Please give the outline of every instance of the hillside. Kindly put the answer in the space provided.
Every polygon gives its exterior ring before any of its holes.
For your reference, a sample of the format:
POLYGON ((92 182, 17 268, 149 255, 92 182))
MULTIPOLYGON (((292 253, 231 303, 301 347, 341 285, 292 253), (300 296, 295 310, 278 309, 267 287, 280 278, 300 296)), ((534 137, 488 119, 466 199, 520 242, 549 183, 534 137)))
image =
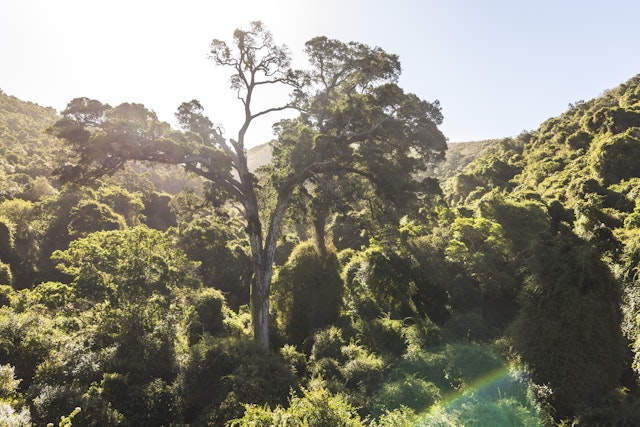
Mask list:
MULTIPOLYGON (((19 173, 23 171, 36 169, 36 164, 40 163, 40 171, 42 176, 48 176, 52 169, 51 158, 57 141, 47 136, 44 131, 49 126, 53 124, 59 117, 54 109, 49 107, 42 107, 36 104, 22 101, 0 91, 0 158, 2 162, 0 169, 5 172, 19 173)), ((449 144, 445 161, 438 165, 434 171, 436 177, 443 179, 450 177, 487 150, 496 140, 468 142, 449 144)), ((270 162, 271 158, 269 143, 265 143, 248 149, 248 161, 250 170, 254 170, 270 162)), ((174 185, 166 182, 161 170, 155 170, 152 179, 160 191, 176 192, 180 185, 185 183, 181 180, 174 185)), ((10 188, 14 186, 6 184, 3 188, 10 188)))
POLYGON ((467 142, 449 143, 447 147, 446 156, 444 161, 436 166, 434 172, 437 178, 444 180, 454 175, 462 170, 468 164, 480 157, 499 140, 487 140, 485 141, 473 141, 467 142))
POLYGON ((557 201, 570 209, 577 209, 579 204, 590 198, 602 205, 595 210, 620 209, 615 215, 624 219, 629 203, 620 201, 625 198, 633 205, 636 194, 634 190, 640 175, 639 163, 640 149, 638 138, 640 123, 640 75, 617 87, 604 93, 601 97, 574 105, 559 117, 548 119, 535 131, 495 142, 485 155, 468 164, 454 180, 458 195, 473 196, 466 198, 467 203, 479 199, 487 192, 494 189, 506 190, 515 197, 523 197, 529 194, 536 194, 547 203, 557 201))
MULTIPOLYGON (((499 140, 489 140, 485 141, 480 141, 453 143, 448 144, 445 160, 434 167, 432 172, 433 176, 442 180, 452 176, 461 170, 468 164, 486 152, 491 147, 496 144, 499 140)), ((259 167, 269 163, 271 160, 271 154, 269 144, 265 143, 248 150, 248 160, 250 169, 254 170, 259 167)))
POLYGON ((251 148, 247 151, 247 159, 249 168, 251 171, 255 171, 258 168, 267 164, 271 162, 271 151, 269 143, 265 143, 251 148))
MULTIPOLYGON (((388 199, 360 176, 319 175, 291 197, 276 250, 270 299, 271 351, 256 345, 251 327, 250 287, 255 275, 242 207, 220 197, 225 193, 190 191, 195 185, 179 167, 137 165, 91 182, 61 186, 50 174, 66 148, 43 131, 59 118, 54 111, 0 93, 0 378, 0 414, 15 425, 40 425, 69 416, 75 425, 277 425, 322 419, 312 426, 394 427, 420 425, 640 425, 640 75, 597 98, 571 106, 563 115, 546 120, 537 130, 510 138, 448 145, 447 160, 437 167, 443 193, 408 184, 406 198, 388 199)), ((261 206, 275 203, 279 169, 258 187, 261 206)), ((251 170, 270 162, 269 144, 248 151, 251 170)), ((393 182, 393 176, 371 174, 381 183, 393 182)), ((182 132, 170 135, 191 142, 182 132)))
POLYGON ((0 90, 0 200, 5 197, 23 197, 29 199, 36 198, 50 191, 50 184, 48 179, 54 167, 53 156, 61 147, 58 140, 47 135, 42 131, 59 119, 54 109, 42 107, 36 104, 22 101, 0 90))

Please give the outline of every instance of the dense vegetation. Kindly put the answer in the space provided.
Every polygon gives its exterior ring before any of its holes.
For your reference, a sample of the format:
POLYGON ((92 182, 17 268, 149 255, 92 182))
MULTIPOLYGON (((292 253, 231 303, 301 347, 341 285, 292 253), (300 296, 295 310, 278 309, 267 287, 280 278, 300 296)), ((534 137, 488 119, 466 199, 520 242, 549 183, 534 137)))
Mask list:
MULTIPOLYGON (((380 144, 370 151, 332 153, 342 169, 321 170, 292 193, 275 249, 270 301, 269 351, 254 339, 250 301, 255 272, 246 222, 233 203, 220 198, 205 175, 201 181, 186 175, 183 166, 159 166, 144 162, 128 162, 82 183, 57 179, 71 156, 59 126, 71 117, 0 93, 0 424, 10 425, 162 426, 179 425, 285 426, 630 425, 640 425, 640 266, 640 75, 595 99, 571 105, 567 112, 542 124, 538 130, 482 145, 481 155, 472 160, 462 151, 458 168, 431 163, 431 172, 442 172, 440 185, 432 176, 417 183, 387 174, 402 161, 400 145, 380 144), (344 178, 346 157, 355 156, 364 172, 344 178), (384 147, 397 149, 385 158, 384 147)), ((372 116, 378 105, 361 92, 352 111, 336 96, 332 119, 318 129, 319 117, 281 123, 272 146, 274 160, 253 173, 257 201, 263 212, 275 205, 281 183, 305 166, 324 137, 355 123, 347 117, 365 107, 372 116)), ((162 133, 195 144, 204 141, 193 126, 183 133, 165 128, 162 133)), ((123 108, 92 104, 111 118, 124 114, 123 108)), ((374 138, 407 137, 396 124, 374 138)), ((187 111, 206 124, 195 103, 187 111)), ((89 106, 90 100, 71 102, 69 109, 89 106)))

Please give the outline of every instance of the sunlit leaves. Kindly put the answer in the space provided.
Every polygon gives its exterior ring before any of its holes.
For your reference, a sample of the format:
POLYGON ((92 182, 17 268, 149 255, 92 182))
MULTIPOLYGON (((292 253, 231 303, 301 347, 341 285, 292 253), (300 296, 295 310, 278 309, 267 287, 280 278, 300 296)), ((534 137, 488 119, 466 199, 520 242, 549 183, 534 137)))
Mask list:
POLYGON ((637 159, 640 158, 640 126, 627 129, 624 133, 617 135, 611 135, 600 137, 594 145, 591 162, 593 167, 597 174, 601 177, 605 184, 611 184, 634 177, 640 177, 640 165, 637 159))
POLYGON ((61 262, 60 270, 74 277, 73 285, 79 297, 93 302, 110 301, 115 304, 124 304, 148 298, 154 294, 161 295, 167 294, 171 288, 182 286, 194 286, 193 271, 195 264, 187 259, 183 253, 176 249, 163 233, 143 227, 131 229, 93 233, 84 238, 73 241, 67 250, 54 252, 53 258, 61 262))

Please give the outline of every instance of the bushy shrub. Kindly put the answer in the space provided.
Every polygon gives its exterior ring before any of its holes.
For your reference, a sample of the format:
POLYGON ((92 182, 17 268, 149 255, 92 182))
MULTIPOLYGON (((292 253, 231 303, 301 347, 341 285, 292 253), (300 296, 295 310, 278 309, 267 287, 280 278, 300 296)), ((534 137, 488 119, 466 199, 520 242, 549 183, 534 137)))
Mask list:
POLYGON ((13 276, 10 267, 10 265, 0 261, 0 285, 11 285, 13 281, 13 276))
POLYGON ((281 405, 272 410, 266 406, 248 405, 243 418, 235 419, 230 423, 230 427, 282 427, 295 426, 318 427, 361 427, 365 425, 355 410, 355 408, 346 402, 343 396, 333 394, 319 382, 313 382, 307 390, 303 390, 303 395, 299 397, 294 395, 290 398, 289 405, 285 410, 281 405))
POLYGON ((356 317, 353 321, 353 327, 355 332, 355 336, 361 344, 376 353, 398 357, 406 351, 408 343, 406 342, 404 334, 404 320, 393 319, 388 316, 382 316, 377 318, 371 319, 356 317))
POLYGON ((307 366, 308 362, 305 354, 298 351, 294 346, 290 345, 284 345, 280 350, 280 354, 283 359, 290 367, 291 372, 295 375, 299 377, 304 376, 307 372, 307 366))
POLYGON ((624 366, 625 346, 620 326, 621 320, 620 306, 621 300, 620 288, 594 248, 569 235, 560 235, 547 241, 536 257, 531 259, 529 266, 531 274, 526 281, 520 297, 521 309, 510 331, 515 348, 529 367, 533 381, 538 384, 548 385, 553 392, 549 399, 560 417, 575 415, 585 408, 596 405, 618 386, 624 366))
POLYGON ((72 302, 75 298, 74 291, 72 287, 63 283, 57 282, 44 282, 37 285, 30 293, 31 298, 36 304, 40 304, 52 310, 61 309, 72 302))
POLYGON ((102 203, 91 200, 84 200, 75 207, 71 209, 68 228, 70 237, 83 237, 93 232, 104 230, 114 230, 126 228, 126 222, 124 218, 115 212, 108 206, 102 203))
POLYGON ((370 319, 386 314, 394 318, 405 318, 416 314, 416 309, 411 297, 416 293, 415 283, 412 276, 410 263, 403 257, 391 250, 380 246, 372 246, 352 257, 343 270, 343 278, 345 282, 346 292, 345 298, 347 310, 365 319, 370 319))
POLYGON ((417 418, 416 425, 423 426, 446 427, 468 426, 523 427, 542 427, 546 425, 537 413, 514 399, 508 398, 502 398, 495 400, 466 401, 462 404, 449 407, 437 408, 417 418))
POLYGON ((180 392, 184 413, 184 422, 198 424, 211 423, 215 425, 221 425, 229 419, 241 417, 244 411, 244 404, 273 405, 285 403, 290 390, 296 383, 289 367, 279 355, 265 352, 258 344, 247 338, 216 338, 206 337, 192 347, 184 369, 180 376, 180 392))
POLYGON ((640 156, 640 127, 629 128, 626 132, 616 135, 607 135, 600 137, 592 149, 591 158, 591 165, 593 169, 603 181, 606 185, 617 183, 622 180, 634 177, 640 177, 640 164, 637 160, 640 156))
POLYGON ((431 382, 423 378, 417 373, 412 373, 405 376, 400 377, 392 381, 388 381, 384 383, 376 395, 373 403, 372 416, 377 418, 381 416, 388 410, 396 410, 404 406, 418 412, 422 411, 439 401, 441 397, 439 388, 431 382))
POLYGON ((37 366, 46 359, 54 345, 55 335, 55 329, 49 319, 33 313, 16 313, 4 306, 0 311, 0 364, 12 364, 15 369, 16 376, 24 380, 22 384, 26 388, 30 385, 37 366))
POLYGON ((7 402, 0 401, 0 425, 8 427, 31 427, 32 425, 30 413, 28 407, 23 407, 18 411, 12 406, 7 402))
POLYGON ((191 305, 194 311, 191 317, 189 327, 189 340, 190 344, 195 344, 200 338, 206 334, 214 336, 219 335, 224 331, 224 320, 231 314, 226 304, 224 296, 220 291, 212 288, 205 288, 193 292, 191 305))
POLYGON ((312 242, 306 242, 299 245, 294 249, 285 265, 278 270, 273 282, 273 299, 279 323, 288 342, 298 345, 302 344, 315 330, 326 327, 337 319, 341 309, 343 284, 339 274, 339 268, 337 256, 333 253, 321 254, 312 242))
POLYGON ((334 326, 318 331, 314 336, 314 341, 311 353, 311 359, 317 361, 324 358, 330 358, 338 360, 342 360, 342 354, 341 349, 346 343, 344 338, 343 338, 341 330, 334 326))

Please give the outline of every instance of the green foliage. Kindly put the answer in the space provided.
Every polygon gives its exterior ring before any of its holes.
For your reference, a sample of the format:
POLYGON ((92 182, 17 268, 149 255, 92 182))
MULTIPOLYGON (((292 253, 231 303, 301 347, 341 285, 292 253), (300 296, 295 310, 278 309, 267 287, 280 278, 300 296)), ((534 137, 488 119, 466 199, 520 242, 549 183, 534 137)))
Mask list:
MULTIPOLYGON (((80 407, 76 407, 68 416, 65 416, 61 417, 61 420, 59 424, 59 427, 71 427, 72 425, 72 421, 75 416, 80 413, 81 409, 80 407)), ((47 425, 53 427, 53 423, 51 423, 47 425)))
POLYGON ((22 380, 15 378, 15 370, 13 366, 6 364, 8 365, 0 365, 0 399, 5 400, 10 400, 16 397, 18 386, 22 380))
POLYGON ((0 261, 0 284, 10 285, 13 281, 13 278, 10 266, 9 264, 5 264, 4 262, 0 261))
POLYGON ((280 355, 283 359, 289 366, 292 374, 298 377, 304 377, 307 373, 308 362, 307 357, 304 353, 299 352, 294 346, 288 344, 283 346, 280 350, 280 355))
POLYGON ((324 358, 341 359, 341 349, 346 343, 343 337, 342 331, 335 326, 331 326, 323 330, 316 332, 314 336, 314 341, 311 353, 312 360, 319 360, 324 358))
POLYGON ((197 424, 212 423, 219 425, 230 419, 242 416, 245 403, 277 405, 284 404, 291 388, 296 383, 289 368, 279 356, 265 353, 258 344, 245 338, 206 338, 191 347, 188 359, 180 380, 181 397, 184 405, 184 422, 197 424))
POLYGON ((440 400, 440 389, 433 383, 423 378, 417 373, 413 373, 398 378, 393 381, 386 381, 382 386, 376 395, 372 416, 378 417, 388 410, 396 410, 404 406, 410 408, 416 412, 420 412, 429 407, 440 400))
POLYGON ((453 176, 461 171, 470 163, 475 159, 480 157, 495 146, 498 140, 486 140, 484 141, 479 141, 456 143, 449 143, 447 149, 445 160, 436 167, 434 171, 437 177, 443 181, 453 176))
POLYGON ((55 252, 52 258, 61 262, 59 269, 74 278, 73 285, 78 297, 93 302, 110 301, 114 306, 133 304, 137 301, 145 300, 154 294, 160 297, 167 295, 172 287, 194 287, 197 283, 193 277, 195 264, 187 259, 183 252, 175 248, 172 242, 161 232, 142 226, 130 229, 98 232, 72 242, 67 250, 55 252))
POLYGON ((64 310, 68 305, 72 304, 75 299, 74 289, 70 286, 59 282, 44 282, 37 285, 34 289, 29 292, 29 299, 33 301, 36 304, 40 304, 53 311, 56 310, 64 310))
POLYGON ((414 411, 409 408, 403 406, 392 411, 387 411, 380 417, 378 419, 371 422, 370 427, 406 427, 415 425, 416 415, 414 411))
POLYGON ((352 319, 355 336, 363 345, 379 354, 398 356, 407 350, 408 343, 405 339, 404 333, 406 330, 404 320, 394 319, 387 315, 372 319, 365 317, 355 317, 352 319))
POLYGON ((418 417, 418 422, 414 425, 423 426, 451 427, 458 426, 491 426, 508 427, 512 426, 535 427, 541 427, 546 425, 535 412, 524 406, 516 400, 511 398, 502 398, 492 401, 469 402, 453 408, 442 409, 438 408, 428 413, 427 415, 418 417))
POLYGON ((11 364, 14 368, 17 377, 21 379, 25 388, 30 385, 37 366, 45 360, 50 353, 56 339, 55 331, 52 327, 52 322, 45 317, 34 313, 15 313, 8 307, 1 307, 0 312, 0 365, 11 364))
POLYGON ((352 343, 342 348, 343 356, 346 360, 340 369, 340 373, 343 379, 344 389, 348 394, 349 400, 353 405, 364 410, 368 411, 371 406, 372 397, 380 385, 387 370, 387 364, 382 357, 370 352, 362 346, 352 343))
POLYGON ((445 250, 445 256, 452 262, 462 264, 470 276, 478 282, 483 291, 488 294, 494 294, 513 287, 513 275, 508 274, 510 251, 506 245, 503 229, 501 225, 484 218, 457 218, 452 225, 452 238, 445 250), (499 272, 504 272, 500 276, 499 272))
POLYGON ((8 364, 4 365, 0 365, 0 425, 10 427, 26 427, 32 425, 28 408, 24 406, 19 393, 19 385, 21 380, 15 378, 15 371, 13 366, 8 364))
POLYGON ((375 397, 372 415, 384 419, 390 412, 397 411, 405 412, 405 408, 409 408, 408 417, 413 425, 541 425, 539 410, 526 383, 520 374, 506 366, 506 362, 500 359, 485 346, 457 343, 415 353, 398 362, 385 381, 375 397), (416 419, 410 415, 414 413, 419 414, 416 419))
POLYGON ((44 189, 47 176, 52 172, 54 160, 52 154, 60 151, 61 145, 59 141, 44 134, 44 130, 54 122, 58 117, 53 108, 45 108, 33 103, 25 102, 4 93, 0 92, 0 201, 7 199, 22 198, 34 201, 53 189, 44 189))
POLYGON ((387 360, 362 345, 357 344, 353 341, 347 344, 342 337, 342 332, 333 326, 325 330, 316 333, 310 359, 309 370, 311 378, 322 378, 325 382, 328 389, 335 393, 342 392, 349 403, 359 408, 361 413, 365 413, 370 409, 373 396, 388 369, 388 364, 387 360))
POLYGON ((605 135, 601 137, 594 143, 591 156, 591 163, 592 167, 597 174, 607 185, 617 183, 622 180, 634 177, 640 177, 640 166, 636 160, 640 157, 640 127, 632 127, 627 129, 622 133, 614 135, 605 135))
POLYGON ((195 219, 178 231, 178 245, 190 259, 199 262, 198 270, 205 286, 216 288, 224 293, 229 305, 236 310, 242 305, 249 303, 249 283, 251 279, 252 266, 251 261, 247 253, 247 249, 232 231, 229 223, 224 223, 221 218, 212 216, 208 217, 195 219))
POLYGON ((252 405, 247 406, 244 417, 233 420, 229 425, 233 427, 269 427, 273 426, 282 427, 297 425, 312 427, 334 426, 339 427, 361 427, 365 425, 352 406, 345 402, 342 395, 334 395, 320 382, 313 382, 309 389, 305 389, 300 397, 294 395, 290 397, 289 405, 286 409, 279 405, 273 410, 268 407, 252 405))
POLYGON ((303 343, 316 330, 326 327, 337 319, 340 312, 342 299, 342 281, 339 274, 338 260, 334 253, 320 254, 313 243, 307 242, 299 245, 294 249, 286 263, 279 269, 273 282, 274 294, 274 305, 278 318, 278 322, 288 342, 299 345, 303 343))
POLYGON ((347 310, 368 319, 374 318, 386 313, 394 318, 402 318, 414 315, 416 311, 415 306, 411 298, 415 293, 415 283, 411 274, 410 264, 396 253, 390 249, 378 246, 371 246, 359 254, 353 257, 343 269, 343 279, 345 283, 346 293, 345 297, 347 310))
POLYGON ((640 113, 631 109, 623 107, 606 107, 596 111, 585 121, 585 125, 589 131, 603 133, 617 134, 625 132, 628 128, 640 126, 640 113))
POLYGON ((28 427, 32 426, 31 419, 29 411, 27 407, 22 407, 19 412, 14 409, 9 403, 0 401, 0 425, 11 427, 28 427))
MULTIPOLYGON (((511 320, 516 307, 515 300, 515 291, 518 285, 517 266, 515 262, 514 252, 506 238, 504 228, 498 223, 486 218, 480 217, 466 218, 456 218, 451 226, 451 238, 444 250, 445 258, 456 267, 461 269, 479 291, 481 313, 483 321, 488 328, 503 327, 511 320)), ((468 298, 473 289, 469 289, 455 298, 468 298)), ((468 314, 454 313, 457 317, 468 314)))
MULTIPOLYGON (((98 190, 97 195, 98 200, 111 208, 116 213, 124 218, 128 226, 138 226, 144 219, 142 212, 144 209, 144 204, 141 193, 132 193, 121 187, 109 186, 107 187, 102 187, 98 190)), ((108 228, 102 228, 106 230, 108 228)))
POLYGON ((195 292, 191 297, 190 305, 193 309, 193 313, 189 323, 189 340, 190 344, 194 344, 206 334, 213 336, 220 335, 224 330, 224 321, 230 314, 226 305, 224 296, 220 291, 210 288, 204 288, 195 292))
POLYGON ((520 298, 521 308, 511 330, 514 346, 530 367, 532 378, 536 383, 550 386, 553 391, 551 401, 558 415, 567 415, 597 403, 617 386, 624 366, 625 352, 620 327, 620 290, 606 267, 592 248, 566 236, 558 236, 555 241, 546 241, 530 271, 520 298))
POLYGON ((84 237, 93 232, 104 230, 115 230, 125 228, 126 224, 125 220, 106 205, 93 201, 82 201, 70 211, 69 226, 69 233, 72 238, 84 237))

